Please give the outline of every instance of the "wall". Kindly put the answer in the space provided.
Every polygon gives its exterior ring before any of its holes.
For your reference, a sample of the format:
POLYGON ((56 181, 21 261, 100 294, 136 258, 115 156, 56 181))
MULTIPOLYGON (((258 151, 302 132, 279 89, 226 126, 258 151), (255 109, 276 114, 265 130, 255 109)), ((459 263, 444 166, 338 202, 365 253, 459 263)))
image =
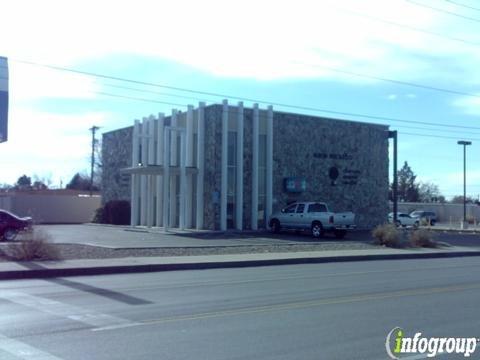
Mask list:
POLYGON ((388 209, 388 127, 385 126, 274 112, 273 152, 274 162, 273 168, 274 182, 273 186, 274 210, 278 210, 291 201, 322 201, 327 203, 332 211, 353 211, 356 215, 357 227, 370 228, 385 221, 388 209), (285 177, 303 177, 306 181, 306 191, 298 194, 284 192, 284 182, 285 177), (334 180, 336 174, 331 168, 336 168, 339 176, 334 180))
POLYGON ((77 195, 65 195, 27 194, 17 193, 13 194, 0 195, 0 208, 10 211, 19 216, 31 216, 35 223, 54 223, 58 224, 83 223, 91 222, 95 214, 95 210, 101 206, 101 197, 97 195, 93 197, 80 197, 77 195))
POLYGON ((121 169, 131 167, 132 157, 132 146, 133 127, 128 127, 103 134, 102 145, 102 202, 105 203, 111 200, 126 200, 130 201, 131 193, 131 176, 121 172, 121 169))
MULTIPOLYGON (((435 203, 406 203, 398 202, 398 212, 410 213, 415 210, 432 211, 436 213, 438 222, 447 223, 459 223, 463 218, 463 204, 435 203)), ((471 204, 467 204, 467 217, 473 217, 477 223, 480 222, 480 206, 471 204)), ((390 207, 390 211, 393 211, 393 205, 391 202, 390 207)))

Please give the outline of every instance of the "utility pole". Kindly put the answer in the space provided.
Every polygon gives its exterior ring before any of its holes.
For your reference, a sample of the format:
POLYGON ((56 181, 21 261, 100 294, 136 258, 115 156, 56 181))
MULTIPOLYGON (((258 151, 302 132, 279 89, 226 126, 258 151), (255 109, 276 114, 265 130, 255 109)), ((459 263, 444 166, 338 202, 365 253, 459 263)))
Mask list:
POLYGON ((94 174, 95 154, 95 146, 96 142, 95 135, 96 131, 99 130, 99 127, 94 125, 89 129, 92 133, 91 152, 91 169, 90 188, 90 196, 92 196, 93 192, 93 183, 94 174))
POLYGON ((397 142, 398 138, 397 131, 389 131, 388 133, 388 137, 393 139, 393 190, 393 224, 397 224, 398 202, 398 187, 397 164, 397 142))

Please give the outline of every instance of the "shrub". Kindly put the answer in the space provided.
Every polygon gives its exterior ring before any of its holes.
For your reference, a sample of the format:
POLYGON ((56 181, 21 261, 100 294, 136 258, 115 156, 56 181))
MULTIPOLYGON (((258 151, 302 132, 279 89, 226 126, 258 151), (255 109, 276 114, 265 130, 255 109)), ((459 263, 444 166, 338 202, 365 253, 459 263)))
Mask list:
POLYGON ((94 216, 93 222, 98 223, 110 224, 119 225, 130 225, 130 203, 125 200, 113 200, 108 202, 102 207, 97 209, 94 216))
POLYGON ((391 224, 385 224, 379 225, 372 231, 372 234, 375 239, 377 244, 386 246, 391 247, 400 247, 401 243, 401 235, 399 231, 395 225, 391 224))
POLYGON ((409 240, 410 238, 410 244, 415 247, 436 247, 437 243, 433 240, 433 237, 431 232, 425 229, 420 229, 413 231, 410 235, 409 240))
POLYGON ((8 244, 5 253, 6 257, 12 260, 19 261, 42 260, 59 260, 61 257, 57 248, 49 242, 50 238, 49 235, 42 231, 35 229, 30 233, 26 233, 21 240, 9 243, 8 244))

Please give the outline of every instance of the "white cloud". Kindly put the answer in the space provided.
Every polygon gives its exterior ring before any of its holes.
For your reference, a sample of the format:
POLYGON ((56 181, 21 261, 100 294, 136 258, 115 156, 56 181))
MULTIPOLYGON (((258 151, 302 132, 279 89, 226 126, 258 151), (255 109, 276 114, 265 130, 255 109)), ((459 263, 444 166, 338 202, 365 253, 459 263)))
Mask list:
POLYGON ((392 101, 397 99, 398 95, 394 94, 391 94, 387 96, 388 101, 389 100, 393 100, 392 101))
POLYGON ((21 174, 31 175, 36 174, 43 176, 48 173, 55 173, 56 176, 68 181, 74 173, 88 168, 88 159, 91 143, 91 133, 87 130, 92 124, 101 125, 107 122, 110 116, 108 113, 89 113, 74 115, 66 115, 26 110, 13 109, 10 114, 9 127, 9 141, 0 145, 1 152, 10 155, 2 160, 2 182, 15 182, 21 174))
POLYGON ((373 0, 359 3, 353 0, 335 1, 312 1, 300 0, 295 3, 247 0, 230 5, 220 0, 160 2, 141 0, 134 2, 87 0, 76 6, 60 0, 30 1, 20 0, 3 5, 0 34, 13 34, 0 40, 0 54, 54 64, 71 65, 83 60, 90 60, 112 54, 132 54, 170 59, 221 76, 250 77, 264 79, 291 77, 328 77, 350 81, 373 82, 327 69, 333 67, 374 74, 400 75, 404 78, 413 78, 433 69, 416 54, 445 55, 454 56, 459 53, 476 65, 480 56, 479 49, 466 49, 464 45, 450 42, 421 33, 375 21, 371 17, 403 23, 410 26, 432 30, 448 28, 450 37, 456 35, 458 26, 446 27, 450 23, 435 13, 400 0, 387 1, 373 0))
POLYGON ((479 97, 463 97, 458 99, 453 102, 453 105, 459 108, 465 113, 471 115, 480 115, 480 98, 480 94, 477 94, 479 97))

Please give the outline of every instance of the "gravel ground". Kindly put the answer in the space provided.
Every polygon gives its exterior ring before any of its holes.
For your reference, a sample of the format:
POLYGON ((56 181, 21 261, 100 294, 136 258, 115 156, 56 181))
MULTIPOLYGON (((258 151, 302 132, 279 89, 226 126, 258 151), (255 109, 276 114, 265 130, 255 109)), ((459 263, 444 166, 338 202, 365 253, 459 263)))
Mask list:
MULTIPOLYGON (((184 248, 156 248, 114 249, 94 246, 73 244, 49 244, 58 250, 60 258, 65 260, 72 259, 91 259, 112 258, 135 257, 162 256, 184 256, 207 255, 230 254, 255 253, 273 253, 292 252, 311 251, 334 250, 365 250, 377 248, 379 247, 370 243, 360 242, 334 242, 328 243, 281 245, 246 245, 223 247, 206 247, 184 248)), ((8 247, 14 244, 18 246, 19 242, 16 243, 0 244, 0 261, 8 261, 7 257, 4 253, 8 253, 8 247)))

